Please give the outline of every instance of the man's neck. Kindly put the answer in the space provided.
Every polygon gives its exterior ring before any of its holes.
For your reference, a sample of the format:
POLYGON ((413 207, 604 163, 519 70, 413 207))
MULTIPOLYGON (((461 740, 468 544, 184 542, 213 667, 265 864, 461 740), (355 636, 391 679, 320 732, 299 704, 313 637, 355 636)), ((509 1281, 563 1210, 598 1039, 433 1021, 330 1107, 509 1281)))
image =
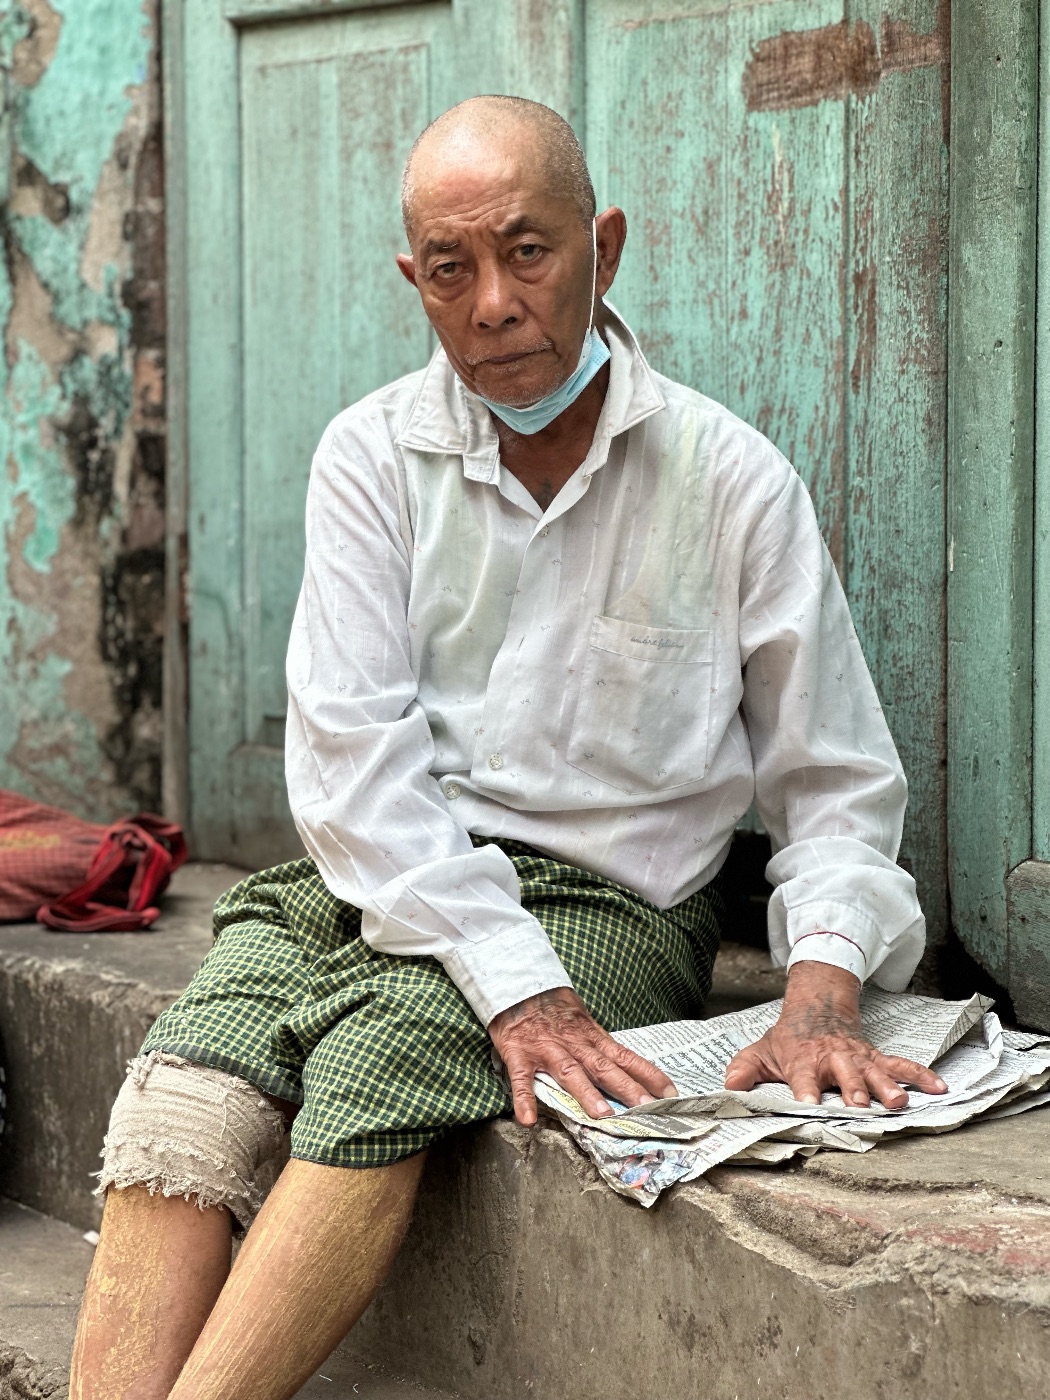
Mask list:
POLYGON ((501 462, 526 488, 545 512, 561 488, 583 462, 591 446, 609 385, 610 368, 607 363, 584 390, 580 397, 546 427, 534 434, 520 435, 493 415, 500 445, 501 462))

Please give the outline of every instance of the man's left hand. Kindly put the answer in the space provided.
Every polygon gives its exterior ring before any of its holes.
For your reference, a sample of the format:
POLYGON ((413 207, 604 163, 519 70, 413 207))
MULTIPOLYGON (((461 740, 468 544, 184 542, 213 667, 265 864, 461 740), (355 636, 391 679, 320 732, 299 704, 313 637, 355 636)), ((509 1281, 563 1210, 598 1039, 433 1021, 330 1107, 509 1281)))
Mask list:
POLYGON ((931 1094, 945 1093, 947 1086, 932 1070, 905 1058, 883 1055, 863 1035, 859 1011, 860 982, 853 974, 829 964, 807 961, 795 965, 790 972, 779 1021, 760 1040, 738 1053, 728 1066, 725 1083, 727 1089, 748 1090, 763 1082, 785 1082, 798 1102, 819 1104, 822 1091, 838 1089, 847 1106, 869 1106, 873 1097, 890 1109, 902 1109, 909 1100, 902 1083, 931 1094))

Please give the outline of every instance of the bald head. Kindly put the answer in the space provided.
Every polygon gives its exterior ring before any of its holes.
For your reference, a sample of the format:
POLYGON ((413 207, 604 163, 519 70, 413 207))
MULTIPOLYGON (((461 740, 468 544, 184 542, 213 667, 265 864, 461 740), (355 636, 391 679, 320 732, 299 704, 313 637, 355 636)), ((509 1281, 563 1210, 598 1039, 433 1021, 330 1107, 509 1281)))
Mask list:
POLYGON ((493 95, 468 99, 439 116, 416 139, 406 163, 402 185, 402 213, 406 231, 411 241, 417 192, 435 170, 469 164, 480 156, 505 150, 536 165, 549 192, 570 202, 584 227, 589 228, 596 211, 595 195, 583 151, 569 123, 551 108, 525 98, 493 95))
POLYGON ((549 108, 521 98, 480 97, 452 108, 428 127, 415 144, 405 169, 402 203, 411 252, 396 255, 400 272, 415 288, 451 366, 469 391, 493 402, 518 407, 535 404, 568 380, 578 365, 589 331, 602 320, 601 299, 612 285, 627 232, 623 211, 611 207, 596 217, 594 194, 582 151, 568 123, 549 108))

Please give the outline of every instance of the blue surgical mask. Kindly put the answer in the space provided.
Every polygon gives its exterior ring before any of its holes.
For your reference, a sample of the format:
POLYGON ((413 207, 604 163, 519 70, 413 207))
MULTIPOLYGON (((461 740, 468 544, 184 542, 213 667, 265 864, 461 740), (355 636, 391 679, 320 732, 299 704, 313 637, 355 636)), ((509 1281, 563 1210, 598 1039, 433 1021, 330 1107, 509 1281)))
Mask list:
POLYGON ((610 351, 593 325, 593 311, 597 264, 596 225, 592 225, 593 254, 592 293, 592 323, 584 339, 577 367, 565 382, 552 392, 531 405, 518 408, 494 402, 480 395, 476 395, 497 417, 515 431, 524 435, 532 435, 542 430, 579 398, 584 390, 610 358, 610 351))

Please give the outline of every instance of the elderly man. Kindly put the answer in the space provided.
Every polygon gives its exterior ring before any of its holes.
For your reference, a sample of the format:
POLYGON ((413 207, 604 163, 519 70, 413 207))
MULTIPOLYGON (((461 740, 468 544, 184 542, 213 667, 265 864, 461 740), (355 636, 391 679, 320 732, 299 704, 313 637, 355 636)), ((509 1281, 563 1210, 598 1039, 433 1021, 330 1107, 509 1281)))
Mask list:
POLYGON ((520 1123, 535 1123, 534 1073, 546 1069, 595 1116, 675 1092, 668 1078, 608 1035, 623 1026, 697 1015, 708 990, 722 907, 717 878, 738 821, 754 797, 773 840, 772 952, 791 970, 779 1025, 729 1066, 730 1087, 781 1079, 805 1102, 836 1086, 851 1103, 904 1103, 902 1084, 944 1088, 927 1069, 880 1055, 862 1036, 857 1007, 862 980, 903 988, 923 947, 923 923, 910 877, 894 864, 905 802, 904 780, 803 483, 769 443, 714 402, 653 372, 623 320, 606 304, 627 233, 620 209, 597 213, 583 155, 568 125, 547 108, 515 98, 478 98, 452 109, 422 133, 406 166, 403 215, 412 253, 398 259, 441 343, 429 366, 351 406, 326 431, 315 459, 308 500, 306 573, 290 646, 287 769, 291 806, 310 857, 249 878, 218 903, 215 945, 187 992, 156 1022, 115 1106, 104 1159, 105 1220, 78 1330, 72 1393, 79 1400, 275 1400, 292 1395, 369 1304, 408 1223, 427 1145, 448 1130, 513 1108, 520 1123), (252 1227, 230 1272, 231 1231, 252 1227))

